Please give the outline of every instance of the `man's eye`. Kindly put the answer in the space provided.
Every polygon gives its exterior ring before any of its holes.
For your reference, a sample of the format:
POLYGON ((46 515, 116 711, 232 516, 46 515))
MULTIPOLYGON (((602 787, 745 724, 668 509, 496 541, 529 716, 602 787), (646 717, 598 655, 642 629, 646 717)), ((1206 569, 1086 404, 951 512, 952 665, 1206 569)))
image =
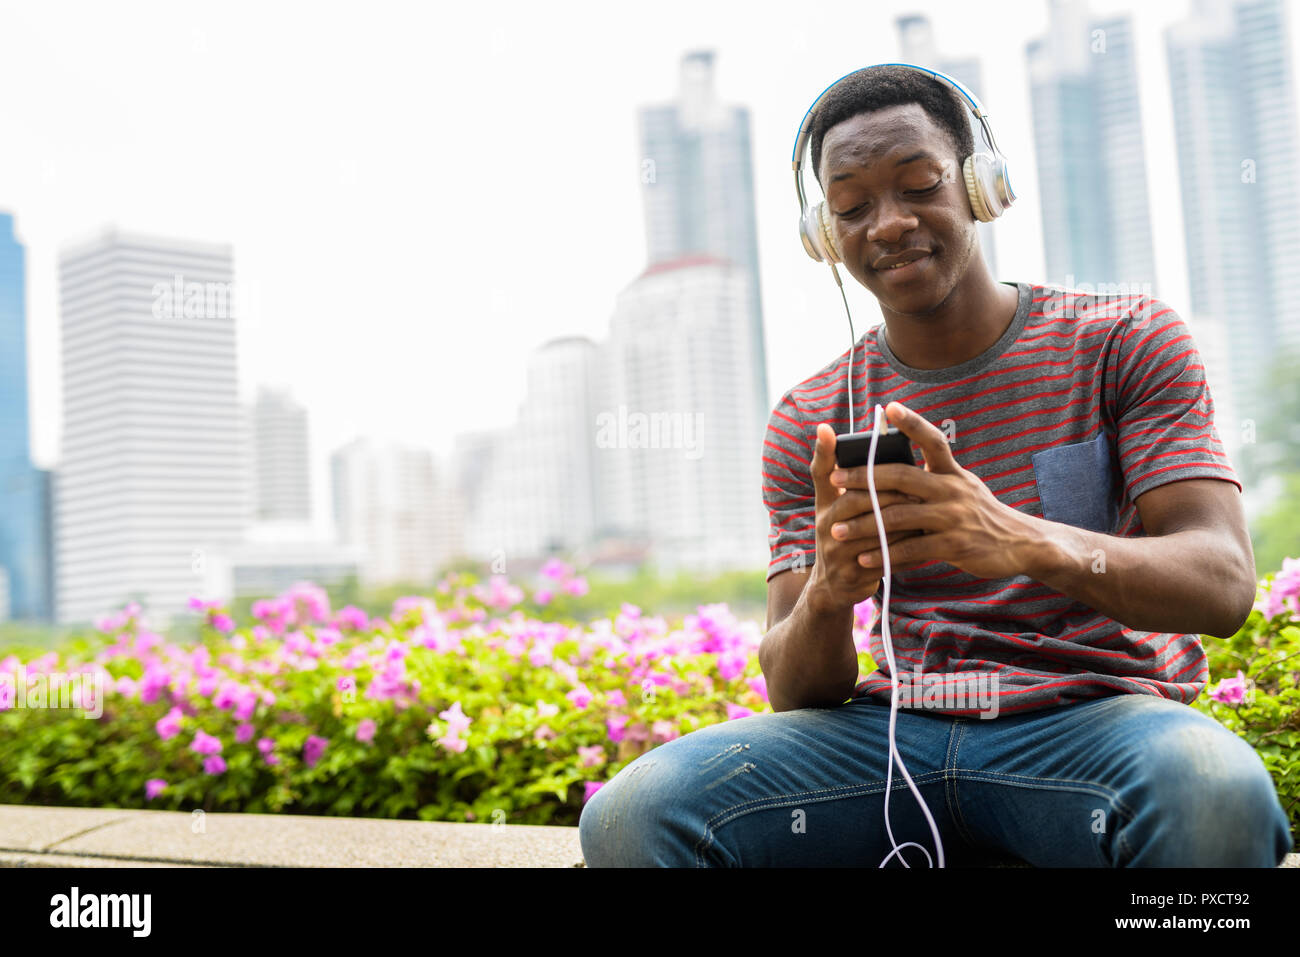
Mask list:
MULTIPOLYGON (((905 191, 905 195, 924 195, 932 193, 939 189, 942 185, 942 180, 930 187, 922 189, 905 191)), ((848 210, 835 214, 841 218, 850 218, 860 211, 865 208, 866 204, 861 204, 848 210)))

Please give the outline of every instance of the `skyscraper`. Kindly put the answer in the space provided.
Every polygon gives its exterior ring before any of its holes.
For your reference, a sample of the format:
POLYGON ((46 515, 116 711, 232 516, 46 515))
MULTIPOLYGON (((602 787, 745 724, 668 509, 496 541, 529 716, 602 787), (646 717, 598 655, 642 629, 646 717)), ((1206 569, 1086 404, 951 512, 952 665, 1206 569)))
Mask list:
POLYGON ((760 291, 749 111, 746 107, 719 103, 714 86, 714 54, 710 50, 687 53, 680 62, 678 98, 672 103, 640 108, 641 178, 646 220, 647 265, 675 261, 691 255, 708 254, 732 261, 745 270, 749 305, 744 339, 738 343, 752 369, 750 390, 743 402, 752 403, 764 422, 771 408, 768 396, 762 302, 760 291))
MULTIPOLYGON (((907 15, 896 18, 895 23, 899 33, 901 61, 935 70, 952 77, 969 89, 988 111, 991 117, 996 117, 996 111, 984 98, 980 59, 973 57, 957 58, 939 56, 929 18, 919 15, 907 15)), ((994 227, 994 223, 977 222, 976 227, 983 256, 994 278, 1013 278, 998 276, 994 227)), ((976 150, 984 149, 980 133, 972 129, 976 150)), ((975 125, 973 114, 967 113, 970 122, 975 125)), ((996 118, 993 123, 996 136, 996 118)))
POLYGON ((288 394, 262 386, 252 410, 253 449, 255 466, 255 520, 260 521, 289 521, 308 522, 312 521, 308 420, 306 410, 288 394))
POLYGON ((515 423, 500 431, 460 436, 456 458, 461 468, 460 484, 467 507, 466 545, 470 555, 484 559, 523 557, 530 559, 582 549, 591 542, 597 515, 593 499, 594 389, 598 348, 592 340, 581 336, 564 336, 546 342, 529 356, 524 397, 515 423))
POLYGON ((50 475, 35 468, 30 458, 26 310, 26 250, 16 238, 12 214, 0 213, 0 565, 6 572, 8 591, 8 616, 16 619, 49 620, 51 616, 52 586, 48 508, 50 475))
POLYGON ((1131 20, 1125 16, 1091 20, 1082 0, 1051 0, 1048 34, 1027 44, 1047 283, 1106 292, 1130 289, 1157 295, 1139 96, 1131 20))
POLYGON ((64 424, 56 510, 59 579, 58 620, 65 623, 89 622, 131 600, 139 600, 156 628, 181 613, 202 584, 206 554, 241 542, 252 515, 246 420, 238 399, 232 250, 230 246, 132 234, 110 229, 94 239, 65 249, 60 258, 64 424))
POLYGON ((1300 349, 1300 185, 1296 180, 1297 133, 1295 81, 1287 42, 1291 34, 1285 4, 1275 0, 1197 0, 1192 15, 1167 29, 1166 36, 1192 308, 1196 322, 1221 324, 1227 355, 1232 402, 1240 419, 1261 419, 1265 373, 1274 357, 1287 348, 1300 349))
POLYGON ((736 344, 746 338, 750 286, 744 269, 720 257, 698 256, 651 265, 619 295, 608 338, 598 363, 595 456, 600 526, 611 535, 649 542, 660 568, 710 571, 760 567, 766 553, 767 516, 762 504, 760 464, 765 423, 734 398, 751 390, 753 370, 736 344))
POLYGON ((331 457, 333 510, 340 543, 359 546, 363 551, 359 579, 366 587, 399 583, 430 584, 437 567, 451 554, 451 543, 440 523, 439 501, 446 497, 435 475, 430 451, 376 439, 359 438, 335 451, 331 457))

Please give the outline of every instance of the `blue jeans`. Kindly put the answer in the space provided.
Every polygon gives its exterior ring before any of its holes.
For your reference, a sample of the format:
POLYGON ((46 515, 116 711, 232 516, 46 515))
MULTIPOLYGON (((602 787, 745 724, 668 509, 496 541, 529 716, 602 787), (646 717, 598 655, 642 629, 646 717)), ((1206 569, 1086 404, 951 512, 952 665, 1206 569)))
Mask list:
MULTIPOLYGON (((1269 774, 1255 751, 1234 733, 1187 705, 1148 695, 1122 694, 987 720, 899 709, 896 727, 897 747, 940 832, 947 866, 981 866, 1003 859, 1043 867, 1275 867, 1293 847, 1290 828, 1269 774)), ((580 817, 580 842, 587 866, 833 866, 878 867, 892 849, 883 819, 890 707, 859 697, 838 706, 761 714, 706 727, 657 747, 628 764, 587 802, 580 817)), ((896 842, 918 842, 938 861, 928 823, 896 766, 888 809, 896 842)), ((902 852, 911 868, 927 867, 923 852, 912 846, 902 852)), ((896 854, 886 866, 902 867, 896 854)))

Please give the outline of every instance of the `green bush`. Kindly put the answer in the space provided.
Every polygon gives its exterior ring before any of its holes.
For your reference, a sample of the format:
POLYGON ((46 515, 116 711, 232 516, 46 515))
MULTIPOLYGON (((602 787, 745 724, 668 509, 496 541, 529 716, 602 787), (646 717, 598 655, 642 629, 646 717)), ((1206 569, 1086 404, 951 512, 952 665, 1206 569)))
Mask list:
POLYGON ((1204 638, 1212 683, 1193 705, 1250 743, 1259 754, 1273 778, 1281 802, 1291 821, 1293 840, 1300 839, 1300 618, 1294 610, 1300 563, 1287 558, 1282 571, 1267 576, 1261 585, 1260 599, 1243 626, 1228 640, 1204 638))

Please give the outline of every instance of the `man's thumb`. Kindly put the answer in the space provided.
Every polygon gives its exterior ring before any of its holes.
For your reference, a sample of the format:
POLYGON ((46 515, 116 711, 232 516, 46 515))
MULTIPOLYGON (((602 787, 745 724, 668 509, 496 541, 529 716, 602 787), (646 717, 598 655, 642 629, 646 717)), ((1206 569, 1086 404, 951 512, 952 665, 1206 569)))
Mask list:
POLYGON ((817 499, 828 502, 838 494, 838 488, 830 483, 830 473, 835 467, 835 449, 836 441, 834 432, 831 426, 825 423, 819 423, 816 430, 816 440, 810 472, 813 479, 817 499))

